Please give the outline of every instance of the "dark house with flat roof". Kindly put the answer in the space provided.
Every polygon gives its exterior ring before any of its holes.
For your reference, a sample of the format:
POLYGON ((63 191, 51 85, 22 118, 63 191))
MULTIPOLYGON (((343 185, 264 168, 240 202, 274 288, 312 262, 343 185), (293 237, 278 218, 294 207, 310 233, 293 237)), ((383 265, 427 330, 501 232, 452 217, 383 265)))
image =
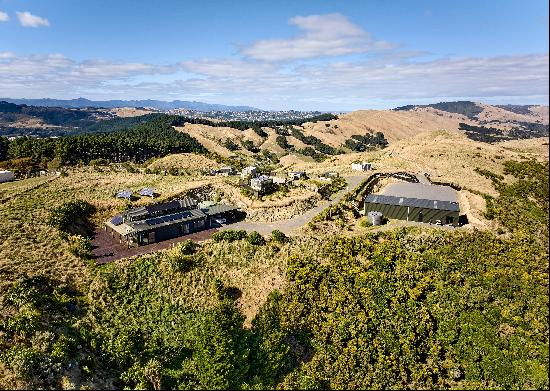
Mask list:
POLYGON ((230 205, 219 204, 199 209, 196 200, 186 197, 184 198, 137 208, 130 209, 112 219, 106 225, 121 236, 129 245, 145 245, 170 239, 211 228, 216 225, 216 218, 232 218, 237 208, 230 205))
POLYGON ((364 211, 365 215, 372 211, 380 212, 386 217, 392 219, 430 223, 434 224, 438 222, 442 224, 457 226, 459 221, 459 214, 460 210, 454 190, 442 186, 438 186, 415 183, 400 183, 389 185, 382 194, 371 194, 367 195, 364 201, 364 211))

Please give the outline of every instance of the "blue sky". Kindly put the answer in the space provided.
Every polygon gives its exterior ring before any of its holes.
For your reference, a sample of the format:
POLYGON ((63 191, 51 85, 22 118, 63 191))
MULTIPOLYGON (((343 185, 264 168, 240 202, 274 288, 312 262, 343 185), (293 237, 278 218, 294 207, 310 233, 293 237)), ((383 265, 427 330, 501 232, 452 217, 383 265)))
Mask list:
POLYGON ((0 93, 1 97, 124 99, 198 100, 214 103, 249 105, 266 109, 339 110, 394 107, 398 105, 460 99, 469 99, 491 103, 548 104, 548 1, 520 1, 496 0, 474 1, 249 1, 76 1, 0 0, 0 93))

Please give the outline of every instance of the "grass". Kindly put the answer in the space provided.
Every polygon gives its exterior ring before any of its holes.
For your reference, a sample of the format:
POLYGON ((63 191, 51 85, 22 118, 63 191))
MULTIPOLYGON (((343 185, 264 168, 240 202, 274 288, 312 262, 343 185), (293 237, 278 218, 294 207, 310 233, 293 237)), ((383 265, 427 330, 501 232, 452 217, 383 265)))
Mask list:
MULTIPOLYGON (((67 200, 80 199, 90 203, 98 209, 91 219, 97 225, 126 207, 127 201, 116 199, 113 195, 118 189, 127 188, 135 192, 144 187, 154 187, 161 195, 160 199, 169 198, 217 179, 210 177, 189 178, 108 170, 97 172, 92 169, 75 169, 66 177, 33 178, 1 185, 0 192, 3 201, 0 206, 0 301, 10 283, 22 275, 45 275, 61 281, 75 281, 78 286, 85 287, 93 277, 86 263, 72 253, 69 243, 61 238, 58 231, 47 224, 50 212, 67 200)), ((239 241, 233 244, 223 243, 212 243, 204 247, 205 260, 190 272, 173 281, 175 290, 181 293, 180 299, 198 307, 210 305, 212 298, 207 287, 216 277, 242 291, 241 304, 245 313, 252 316, 269 291, 281 284, 286 259, 276 247, 270 245, 255 246, 239 241)), ((126 267, 136 261, 132 259, 117 262, 115 267, 126 267)), ((150 203, 151 199, 144 197, 131 204, 138 205, 150 203)), ((285 244, 281 251, 285 251, 290 244, 285 244)))

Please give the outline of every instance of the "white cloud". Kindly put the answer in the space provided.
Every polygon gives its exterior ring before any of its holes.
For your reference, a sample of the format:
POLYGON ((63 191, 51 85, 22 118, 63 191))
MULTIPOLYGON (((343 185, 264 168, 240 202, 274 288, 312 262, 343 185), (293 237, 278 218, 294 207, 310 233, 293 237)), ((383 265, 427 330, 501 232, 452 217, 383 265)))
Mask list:
POLYGON ((548 54, 540 54, 471 58, 443 58, 420 61, 418 57, 396 56, 391 58, 391 65, 378 59, 359 62, 341 61, 320 65, 313 64, 290 67, 254 61, 205 59, 168 65, 90 60, 78 62, 59 54, 32 56, 21 56, 8 52, 0 52, 0 97, 48 97, 67 98, 82 96, 94 99, 193 99, 200 97, 212 102, 230 104, 243 104, 270 109, 303 109, 346 110, 372 107, 374 101, 380 107, 411 103, 422 103, 445 100, 468 99, 505 102, 543 103, 548 101, 548 54), (170 75, 170 81, 159 83, 160 75, 170 75), (185 77, 179 78, 181 70, 185 71, 185 77))
POLYGON ((266 61, 280 61, 306 59, 321 57, 331 57, 366 52, 372 50, 387 49, 396 46, 387 42, 374 40, 370 34, 351 22, 343 15, 334 12, 334 14, 301 16, 290 18, 289 23, 296 26, 303 32, 299 35, 289 39, 281 39, 261 40, 254 43, 250 46, 242 49, 244 55, 254 59, 266 61))
POLYGON ((258 77, 262 77, 272 72, 276 69, 273 65, 265 63, 238 60, 220 59, 201 59, 203 60, 190 61, 186 61, 179 63, 183 68, 188 71, 196 74, 200 74, 205 76, 227 78, 227 77, 236 78, 258 77))
POLYGON ((389 49, 390 45, 372 39, 369 34, 339 14, 294 17, 290 21, 304 32, 296 38, 259 41, 242 51, 242 55, 226 58, 205 58, 164 65, 92 59, 76 61, 61 54, 20 56, 11 52, 0 52, 0 97, 39 97, 68 98, 83 96, 94 99, 198 99, 227 104, 242 104, 269 109, 291 109, 350 110, 359 108, 382 107, 447 100, 468 99, 504 103, 548 103, 549 53, 537 53, 526 55, 451 58, 420 51, 389 49), (368 50, 369 55, 340 57, 341 54, 361 53, 368 50), (323 56, 322 61, 294 61, 323 56))
POLYGON ((94 99, 193 99, 200 97, 212 102, 230 104, 243 104, 270 109, 302 109, 347 110, 372 107, 374 101, 379 108, 400 104, 462 99, 507 102, 544 103, 548 101, 548 72, 549 54, 540 54, 488 57, 441 58, 422 61, 412 53, 387 57, 390 61, 382 61, 378 58, 362 62, 336 61, 329 63, 292 66, 254 61, 222 59, 206 59, 165 65, 97 60, 76 61, 60 54, 20 56, 10 52, 0 52, 0 97, 48 97, 67 98, 82 96, 94 99), (168 81, 160 82, 162 75, 167 75, 168 81))
POLYGON ((51 25, 48 20, 39 16, 34 15, 27 11, 22 12, 16 12, 18 18, 20 23, 24 27, 32 27, 34 28, 43 26, 47 27, 51 25))
POLYGON ((9 15, 7 13, 0 11, 0 22, 5 22, 9 21, 9 15))

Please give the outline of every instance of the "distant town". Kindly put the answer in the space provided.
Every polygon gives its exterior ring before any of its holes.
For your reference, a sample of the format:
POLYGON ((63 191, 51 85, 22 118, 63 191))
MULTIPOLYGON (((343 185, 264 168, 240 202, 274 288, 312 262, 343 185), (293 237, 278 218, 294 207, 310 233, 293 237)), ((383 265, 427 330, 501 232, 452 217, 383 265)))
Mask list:
POLYGON ((283 120, 281 121, 292 120, 296 120, 314 117, 325 113, 318 111, 297 111, 293 110, 283 111, 266 111, 262 110, 252 111, 236 111, 232 110, 220 111, 204 111, 190 110, 183 108, 178 108, 165 111, 166 114, 180 115, 192 118, 219 119, 224 120, 258 121, 283 120))

